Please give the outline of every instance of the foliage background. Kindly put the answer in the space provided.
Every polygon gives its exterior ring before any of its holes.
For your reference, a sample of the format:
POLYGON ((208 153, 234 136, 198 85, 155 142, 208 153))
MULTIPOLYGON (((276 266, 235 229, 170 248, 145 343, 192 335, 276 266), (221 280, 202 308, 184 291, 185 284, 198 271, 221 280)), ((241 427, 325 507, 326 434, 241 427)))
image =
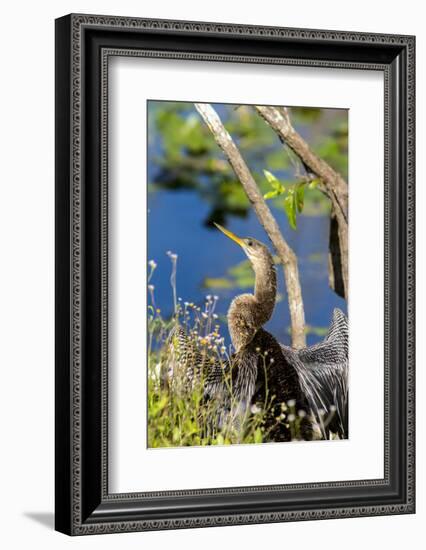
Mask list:
MULTIPOLYGON (((148 256, 158 264, 154 279, 156 305, 167 319, 174 311, 170 282, 170 267, 166 253, 171 249, 178 257, 177 293, 181 299, 201 305, 209 293, 219 296, 216 312, 223 322, 231 299, 238 293, 249 291, 253 284, 253 273, 242 251, 211 226, 213 221, 225 225, 240 236, 252 236, 264 242, 268 239, 252 211, 242 188, 208 130, 202 122, 192 103, 149 101, 148 106, 148 256)), ((313 344, 323 337, 329 324, 334 306, 346 311, 346 303, 328 287, 328 259, 329 201, 315 188, 306 188, 303 212, 297 216, 296 229, 292 228, 285 210, 285 194, 270 199, 269 203, 284 235, 298 257, 307 326, 307 344, 313 344)), ((238 146, 263 193, 274 191, 263 170, 268 170, 288 189, 292 189, 307 172, 295 155, 281 144, 276 135, 255 112, 251 106, 212 104, 238 146)), ((289 108, 293 125, 317 153, 346 178, 348 171, 348 114, 345 109, 289 108)), ((279 292, 276 310, 267 327, 281 342, 289 343, 289 314, 282 274, 279 269, 279 292)), ((229 340, 225 326, 223 331, 227 344, 229 340)))

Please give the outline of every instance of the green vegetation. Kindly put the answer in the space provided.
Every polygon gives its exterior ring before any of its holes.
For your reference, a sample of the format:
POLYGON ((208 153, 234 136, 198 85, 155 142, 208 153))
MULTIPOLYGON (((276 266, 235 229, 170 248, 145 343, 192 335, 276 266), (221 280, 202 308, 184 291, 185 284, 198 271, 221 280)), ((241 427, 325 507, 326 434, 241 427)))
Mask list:
MULTIPOLYGON (((237 404, 232 392, 232 360, 220 332, 221 326, 216 312, 217 296, 208 296, 202 307, 193 303, 183 302, 178 298, 175 302, 175 315, 169 319, 164 319, 159 309, 155 307, 155 288, 152 282, 157 263, 150 261, 149 284, 150 301, 148 311, 148 447, 159 447, 219 445, 260 443, 268 441, 268 432, 265 428, 265 419, 274 405, 274 396, 266 394, 265 403, 254 404, 236 423, 230 414, 224 414, 224 410, 237 410, 237 404), (182 368, 179 345, 174 333, 177 326, 184 327, 192 349, 200 353, 203 358, 204 369, 208 369, 212 363, 218 363, 223 367, 225 384, 224 395, 205 401, 203 371, 189 385, 186 368, 182 368), (231 364, 231 372, 227 367, 231 364)), ((296 411, 293 401, 281 405, 281 412, 276 418, 276 423, 285 422, 289 426, 294 440, 300 440, 300 423, 304 413, 296 411)), ((173 288, 173 295, 176 296, 175 287, 177 255, 169 253, 172 263, 171 283, 173 288)))
POLYGON ((320 179, 302 180, 291 184, 287 188, 270 172, 264 169, 264 172, 266 179, 273 189, 264 194, 265 200, 274 199, 279 197, 283 197, 282 204, 286 213, 290 227, 295 231, 297 228, 297 214, 303 213, 305 201, 305 191, 315 189, 320 182, 320 179))
POLYGON ((216 298, 208 296, 203 308, 191 303, 178 303, 175 315, 170 321, 163 319, 159 310, 149 307, 148 327, 150 350, 148 361, 148 447, 161 447, 199 445, 220 445, 238 443, 261 443, 264 438, 264 420, 265 410, 251 410, 244 420, 244 429, 238 430, 231 424, 230 417, 223 414, 224 403, 232 400, 232 374, 224 374, 228 394, 221 399, 204 400, 204 382, 202 373, 189 385, 186 369, 179 361, 180 350, 177 339, 173 337, 175 326, 185 326, 191 347, 202 355, 205 368, 212 362, 218 362, 223 365, 224 373, 229 360, 229 356, 219 332, 220 326, 214 313, 216 298))
MULTIPOLYGON (((148 133, 157 137, 149 143, 152 166, 149 172, 149 191, 153 192, 155 188, 174 190, 191 190, 197 192, 210 207, 205 221, 206 225, 211 225, 213 221, 225 225, 229 216, 246 217, 249 211, 249 202, 241 186, 208 129, 196 112, 193 103, 151 101, 149 105, 148 124, 156 130, 148 133)), ((319 180, 312 180, 312 175, 307 173, 297 156, 281 143, 275 133, 256 113, 253 107, 245 105, 230 105, 216 104, 214 106, 244 157, 261 191, 274 207, 283 212, 292 228, 296 228, 298 214, 307 215, 325 215, 329 213, 329 201, 316 187, 319 180)), ((303 136, 309 127, 311 148, 347 178, 347 116, 345 111, 308 108, 289 108, 292 123, 303 136)))

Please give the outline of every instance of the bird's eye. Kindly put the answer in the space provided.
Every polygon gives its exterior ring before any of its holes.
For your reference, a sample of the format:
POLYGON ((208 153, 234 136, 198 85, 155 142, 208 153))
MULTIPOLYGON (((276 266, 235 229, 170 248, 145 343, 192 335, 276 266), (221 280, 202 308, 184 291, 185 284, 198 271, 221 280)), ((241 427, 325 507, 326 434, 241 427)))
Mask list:
POLYGON ((248 246, 252 246, 253 244, 254 243, 250 240, 248 240, 247 243, 248 246))

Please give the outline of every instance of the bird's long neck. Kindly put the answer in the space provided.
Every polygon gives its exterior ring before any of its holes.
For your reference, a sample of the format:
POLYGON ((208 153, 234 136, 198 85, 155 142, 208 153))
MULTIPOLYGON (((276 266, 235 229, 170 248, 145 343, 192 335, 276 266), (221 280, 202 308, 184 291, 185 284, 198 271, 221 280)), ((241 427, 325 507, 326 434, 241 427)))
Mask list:
POLYGON ((254 296, 257 304, 257 315, 259 323, 259 328, 271 318, 275 305, 276 300, 277 282, 276 270, 272 259, 268 262, 263 262, 257 265, 253 265, 255 276, 254 296))
POLYGON ((268 259, 263 258, 263 261, 251 262, 255 273, 255 283, 254 294, 245 294, 237 296, 232 302, 228 312, 228 325, 233 345, 237 352, 252 341, 257 332, 271 317, 275 306, 277 281, 275 268, 272 258, 268 259))

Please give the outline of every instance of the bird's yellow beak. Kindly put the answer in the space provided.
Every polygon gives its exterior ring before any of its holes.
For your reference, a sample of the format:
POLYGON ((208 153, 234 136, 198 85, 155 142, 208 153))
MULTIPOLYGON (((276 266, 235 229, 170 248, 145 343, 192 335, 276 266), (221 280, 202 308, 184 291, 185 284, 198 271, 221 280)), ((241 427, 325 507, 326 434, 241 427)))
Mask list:
POLYGON ((213 222, 216 227, 223 233, 228 237, 238 244, 242 247, 244 247, 244 241, 238 237, 233 233, 220 225, 214 222, 213 222))

